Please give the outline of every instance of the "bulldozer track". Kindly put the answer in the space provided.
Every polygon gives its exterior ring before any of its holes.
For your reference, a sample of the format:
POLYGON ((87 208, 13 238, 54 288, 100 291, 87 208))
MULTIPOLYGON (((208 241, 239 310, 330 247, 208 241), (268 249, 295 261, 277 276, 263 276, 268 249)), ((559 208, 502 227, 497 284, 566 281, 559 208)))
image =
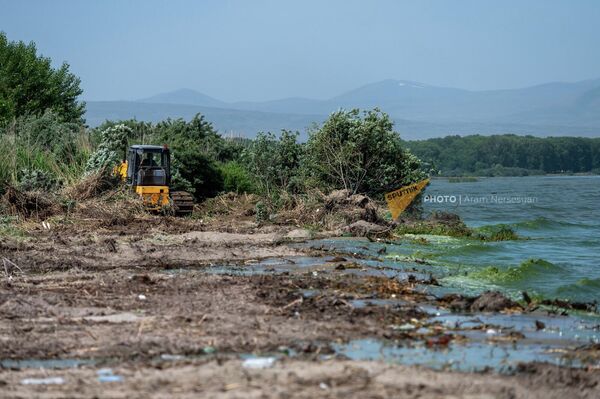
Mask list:
POLYGON ((192 213, 194 204, 194 200, 192 195, 184 191, 176 191, 170 193, 170 195, 176 215, 184 216, 192 213))

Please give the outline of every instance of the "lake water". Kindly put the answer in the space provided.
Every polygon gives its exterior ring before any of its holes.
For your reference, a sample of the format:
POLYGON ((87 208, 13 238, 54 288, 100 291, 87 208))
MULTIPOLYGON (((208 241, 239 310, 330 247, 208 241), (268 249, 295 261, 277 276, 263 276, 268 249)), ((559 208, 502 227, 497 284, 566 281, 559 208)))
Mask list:
POLYGON ((444 179, 434 179, 424 193, 434 198, 424 205, 426 211, 440 210, 458 213, 468 226, 485 229, 502 224, 510 225, 525 240, 493 242, 477 242, 465 239, 440 239, 438 245, 424 246, 418 249, 422 255, 445 268, 444 285, 467 291, 479 291, 492 288, 499 288, 514 295, 521 291, 527 291, 533 296, 584 301, 600 300, 600 176, 563 176, 557 177, 529 177, 483 178, 476 182, 451 183, 444 179))

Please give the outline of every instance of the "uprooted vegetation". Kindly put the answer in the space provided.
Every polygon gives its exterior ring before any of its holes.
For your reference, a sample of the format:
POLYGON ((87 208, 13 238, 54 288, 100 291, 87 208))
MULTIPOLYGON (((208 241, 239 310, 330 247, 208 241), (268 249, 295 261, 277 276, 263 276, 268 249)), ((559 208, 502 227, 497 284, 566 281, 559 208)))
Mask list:
POLYGON ((194 218, 221 223, 229 221, 250 221, 260 225, 270 224, 278 226, 293 226, 310 230, 323 231, 329 231, 335 234, 349 233, 360 236, 383 234, 389 232, 392 224, 384 218, 385 212, 382 206, 368 197, 360 194, 353 194, 348 190, 336 190, 327 195, 318 190, 314 190, 304 195, 288 195, 284 198, 280 198, 280 205, 272 212, 265 209, 264 199, 257 195, 228 193, 208 200, 200 204, 195 211, 194 218))
POLYGON ((142 203, 134 194, 124 187, 117 186, 113 177, 104 173, 94 173, 87 176, 77 183, 67 187, 58 192, 52 193, 41 191, 22 191, 15 187, 11 186, 6 187, 4 195, 0 198, 0 205, 4 214, 12 216, 12 225, 34 221, 64 223, 75 221, 79 223, 88 222, 95 220, 102 224, 127 224, 131 220, 137 217, 143 217, 146 213, 142 203))

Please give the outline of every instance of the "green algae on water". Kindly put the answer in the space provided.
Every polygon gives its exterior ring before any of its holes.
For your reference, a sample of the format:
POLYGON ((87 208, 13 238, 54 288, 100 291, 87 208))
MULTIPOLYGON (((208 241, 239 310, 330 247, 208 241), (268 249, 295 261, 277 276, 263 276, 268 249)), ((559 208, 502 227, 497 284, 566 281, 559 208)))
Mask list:
POLYGON ((556 272, 560 271, 562 269, 550 262, 540 259, 530 259, 515 267, 511 267, 504 269, 499 268, 494 266, 490 266, 478 271, 471 272, 469 275, 470 278, 481 280, 496 284, 502 284, 522 282, 532 278, 542 276, 547 273, 556 272))

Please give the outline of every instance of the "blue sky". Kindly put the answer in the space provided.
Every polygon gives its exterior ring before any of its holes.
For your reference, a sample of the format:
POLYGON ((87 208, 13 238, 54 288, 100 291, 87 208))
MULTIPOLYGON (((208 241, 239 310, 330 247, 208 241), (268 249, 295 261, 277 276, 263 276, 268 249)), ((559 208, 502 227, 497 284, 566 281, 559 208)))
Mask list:
POLYGON ((265 100, 295 96, 326 98, 364 84, 390 78, 477 90, 520 87, 552 81, 575 81, 600 77, 600 1, 591 0, 403 1, 222 0, 209 1, 157 0, 54 1, 0 0, 0 28, 12 40, 36 41, 40 52, 58 62, 69 61, 73 72, 80 76, 87 100, 135 99, 180 88, 191 88, 224 100, 265 100))

